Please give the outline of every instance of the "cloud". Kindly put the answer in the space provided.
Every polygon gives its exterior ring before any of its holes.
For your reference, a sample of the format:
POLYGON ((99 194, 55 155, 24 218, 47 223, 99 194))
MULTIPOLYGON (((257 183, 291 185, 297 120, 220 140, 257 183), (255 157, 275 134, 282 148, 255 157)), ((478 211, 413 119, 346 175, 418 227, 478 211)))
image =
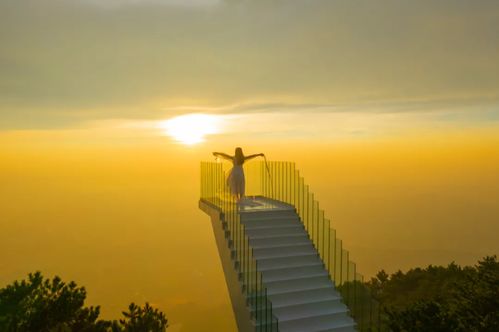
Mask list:
POLYGON ((161 108, 167 114, 182 114, 196 112, 203 112, 219 114, 246 114, 269 113, 346 113, 394 113, 417 112, 441 112, 471 110, 478 108, 482 110, 495 110, 499 113, 499 95, 497 96, 465 96, 453 98, 420 99, 408 100, 385 100, 328 104, 313 103, 259 102, 247 102, 236 104, 229 104, 216 106, 190 105, 175 106, 161 108))
POLYGON ((102 118, 159 118, 169 112, 190 112, 191 105, 222 112, 247 112, 318 109, 322 111, 370 110, 421 107, 452 106, 474 100, 479 104, 487 103, 499 95, 499 25, 499 3, 495 1, 470 2, 457 0, 405 2, 386 0, 374 2, 330 1, 210 1, 120 1, 116 0, 100 1, 19 1, 7 0, 0 3, 0 117, 3 127, 22 127, 30 116, 32 122, 50 126, 102 118), (114 10, 105 10, 94 3, 113 4, 114 10), (177 5, 181 3, 192 5, 197 10, 177 5))
POLYGON ((188 7, 193 8, 200 7, 217 5, 223 2, 220 0, 77 0, 84 4, 96 6, 103 8, 119 8, 125 6, 142 6, 146 5, 165 6, 171 6, 188 7))

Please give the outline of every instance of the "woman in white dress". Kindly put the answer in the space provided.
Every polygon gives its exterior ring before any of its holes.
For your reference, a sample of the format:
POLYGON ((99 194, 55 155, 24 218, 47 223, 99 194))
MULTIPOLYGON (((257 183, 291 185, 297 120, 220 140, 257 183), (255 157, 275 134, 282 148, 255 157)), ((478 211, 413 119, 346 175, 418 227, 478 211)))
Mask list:
POLYGON ((219 152, 213 152, 214 157, 220 157, 229 160, 233 163, 233 167, 230 172, 227 181, 232 195, 236 196, 237 200, 239 201, 244 198, 245 190, 245 179, 243 167, 244 162, 250 159, 260 156, 264 157, 264 153, 255 154, 247 156, 244 156, 242 148, 238 147, 235 150, 235 155, 231 156, 227 154, 219 152))

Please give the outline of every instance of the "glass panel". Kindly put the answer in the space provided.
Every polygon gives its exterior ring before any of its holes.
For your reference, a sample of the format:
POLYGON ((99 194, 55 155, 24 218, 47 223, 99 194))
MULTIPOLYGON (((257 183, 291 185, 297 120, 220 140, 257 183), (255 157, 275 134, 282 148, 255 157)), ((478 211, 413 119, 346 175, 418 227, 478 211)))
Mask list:
POLYGON ((331 236, 330 221, 329 219, 325 219, 324 225, 325 233, 324 231, 325 247, 325 256, 323 260, 325 264, 326 268, 330 275, 331 276, 330 268, 331 252, 331 236))
POLYGON ((318 214, 318 244, 320 249, 320 255, 323 261, 325 261, 325 256, 326 258, 325 251, 325 239, 324 237, 326 232, 325 229, 324 211, 319 209, 318 214))
POLYGON ((329 265, 328 270, 330 274, 332 280, 336 281, 336 233, 335 229, 330 228, 330 250, 329 265))
POLYGON ((338 239, 336 241, 336 259, 335 268, 337 272, 337 274, 335 280, 337 281, 336 286, 341 286, 343 282, 342 275, 343 277, 342 268, 342 250, 343 252, 342 245, 342 240, 338 239))
MULTIPOLYGON (((351 313, 357 322, 357 327, 361 330, 369 331, 378 329, 380 325, 380 310, 379 305, 372 296, 362 277, 357 271, 356 264, 350 261, 348 252, 342 246, 342 241, 336 238, 336 230, 331 227, 331 221, 325 217, 325 212, 321 210, 310 189, 292 162, 274 162, 254 161, 245 164, 246 192, 248 197, 260 196, 278 200, 294 206, 310 238, 323 261, 325 266, 349 307, 351 313)), ((240 275, 242 287, 257 323, 258 331, 277 331, 278 321, 272 311, 272 305, 269 299, 255 258, 244 227, 241 223, 238 210, 240 207, 229 191, 226 179, 231 167, 230 163, 201 162, 200 171, 200 199, 213 204, 220 209, 228 246, 234 260, 234 265, 240 275)))

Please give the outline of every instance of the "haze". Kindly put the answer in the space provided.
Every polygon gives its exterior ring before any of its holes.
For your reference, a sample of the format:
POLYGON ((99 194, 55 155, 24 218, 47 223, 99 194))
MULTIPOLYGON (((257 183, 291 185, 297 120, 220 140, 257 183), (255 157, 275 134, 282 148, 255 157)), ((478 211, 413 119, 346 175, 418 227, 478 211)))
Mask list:
POLYGON ((161 308, 169 319, 172 331, 230 331, 236 329, 209 219, 196 207, 199 196, 199 161, 212 160, 211 151, 233 152, 234 146, 242 146, 246 153, 265 152, 269 159, 295 161, 363 274, 369 277, 381 269, 392 272, 430 264, 474 264, 481 256, 499 254, 499 35, 499 3, 495 1, 275 1, 157 0, 131 1, 0 0, 0 287, 35 270, 73 280, 87 288, 89 304, 102 304, 103 317, 116 318, 129 302, 149 302, 161 308), (177 125, 173 131, 164 124, 178 116, 209 115, 213 128, 177 125))

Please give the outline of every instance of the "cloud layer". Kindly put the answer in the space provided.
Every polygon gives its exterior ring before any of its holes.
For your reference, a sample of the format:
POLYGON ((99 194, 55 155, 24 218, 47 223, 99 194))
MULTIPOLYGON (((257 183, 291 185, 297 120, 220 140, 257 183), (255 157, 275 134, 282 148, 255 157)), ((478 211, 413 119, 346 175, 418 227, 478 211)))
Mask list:
POLYGON ((377 103, 393 103, 473 100, 496 103, 499 95, 499 2, 486 0, 478 2, 458 0, 404 2, 389 0, 375 1, 217 1, 205 0, 181 1, 190 6, 179 6, 180 1, 126 1, 119 5, 113 0, 98 2, 106 6, 92 5, 93 0, 67 1, 24 1, 5 0, 0 3, 0 117, 3 128, 26 126, 26 117, 32 119, 33 125, 56 126, 87 120, 118 117, 153 118, 165 115, 169 110, 193 105, 220 108, 230 105, 358 105, 377 103))

